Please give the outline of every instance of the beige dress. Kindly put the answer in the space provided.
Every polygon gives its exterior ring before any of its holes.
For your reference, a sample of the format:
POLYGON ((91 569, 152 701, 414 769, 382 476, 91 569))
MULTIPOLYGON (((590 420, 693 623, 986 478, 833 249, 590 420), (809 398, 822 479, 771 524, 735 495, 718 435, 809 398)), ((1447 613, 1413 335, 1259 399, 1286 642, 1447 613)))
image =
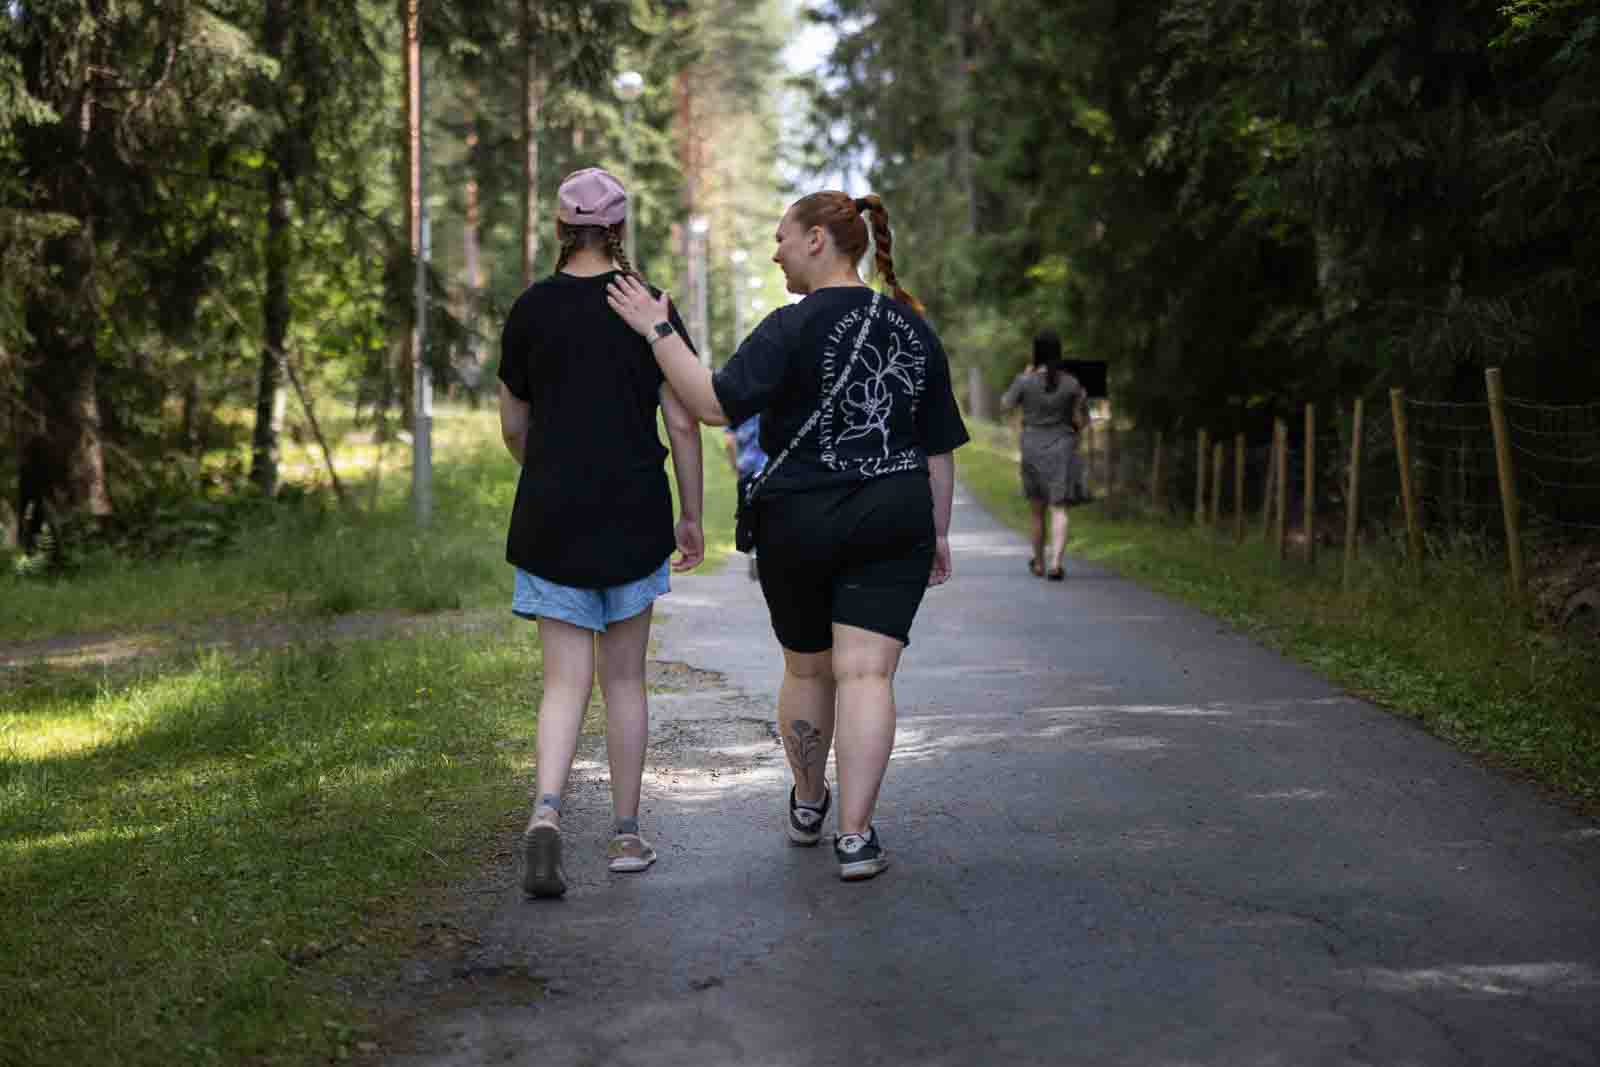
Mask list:
POLYGON ((1073 415, 1088 404, 1086 393, 1074 375, 1058 371, 1055 389, 1048 388, 1047 376, 1024 372, 1018 376, 1000 399, 1005 410, 1021 405, 1023 420, 1020 470, 1023 494, 1026 498, 1060 506, 1069 506, 1084 502, 1087 498, 1080 491, 1083 483, 1077 433, 1073 426, 1073 415))

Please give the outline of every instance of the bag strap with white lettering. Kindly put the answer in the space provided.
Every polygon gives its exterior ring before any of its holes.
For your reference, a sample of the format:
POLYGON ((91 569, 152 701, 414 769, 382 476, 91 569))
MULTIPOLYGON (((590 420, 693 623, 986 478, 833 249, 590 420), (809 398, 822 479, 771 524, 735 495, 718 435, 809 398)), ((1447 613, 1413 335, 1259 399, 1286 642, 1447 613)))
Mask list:
POLYGON ((839 393, 856 361, 881 302, 882 293, 875 291, 860 330, 856 338, 848 361, 827 395, 818 407, 801 427, 781 453, 764 467, 760 474, 749 484, 745 494, 745 501, 747 505, 753 501, 757 491, 813 427, 825 409, 839 393))

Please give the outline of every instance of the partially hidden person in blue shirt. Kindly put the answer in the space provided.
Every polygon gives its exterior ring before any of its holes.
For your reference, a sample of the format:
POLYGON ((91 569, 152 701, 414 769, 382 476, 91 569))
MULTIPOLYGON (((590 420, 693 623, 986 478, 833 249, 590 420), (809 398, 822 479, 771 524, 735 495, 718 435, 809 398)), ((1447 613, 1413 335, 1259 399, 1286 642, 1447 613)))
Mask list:
MULTIPOLYGON (((536 621, 543 654, 543 689, 537 725, 536 803, 523 839, 525 892, 534 897, 558 897, 567 890, 559 830, 562 798, 596 675, 604 698, 614 824, 607 852, 610 871, 643 871, 655 861, 656 851, 639 832, 638 817, 648 726, 644 665, 654 600, 669 590, 669 569, 682 572, 703 560, 703 460, 698 425, 652 358, 649 345, 609 310, 605 288, 619 277, 638 283, 622 244, 628 197, 618 179, 601 169, 589 168, 568 176, 559 187, 556 233, 561 248, 554 272, 522 292, 505 321, 499 370, 501 426, 506 446, 521 465, 505 553, 515 570, 513 612, 536 621), (664 464, 668 452, 657 435, 658 408, 666 426, 680 509, 676 524, 664 464)), ((670 308, 663 313, 688 347, 682 321, 670 308)))
POLYGON ((794 782, 788 794, 787 838, 800 846, 817 844, 833 798, 824 777, 830 747, 835 746, 839 798, 834 853, 843 880, 872 879, 890 862, 871 820, 896 735, 894 676, 925 591, 951 578, 949 534, 955 450, 969 439, 955 402, 944 347, 895 275, 888 213, 879 198, 824 190, 791 204, 778 225, 774 258, 799 301, 770 313, 714 376, 669 326, 670 303, 633 279, 618 277, 608 285, 611 307, 647 340, 669 381, 696 418, 711 425, 737 424, 760 412, 762 446, 772 458, 757 496, 759 579, 784 659, 778 721, 794 782), (864 284, 856 266, 869 251, 892 300, 864 284))
MULTIPOLYGON (((760 443, 760 414, 750 416, 736 427, 730 426, 725 429, 725 440, 730 463, 737 476, 737 480, 741 490, 748 480, 758 475, 766 465, 768 458, 760 443)), ((748 574, 751 580, 757 580, 759 574, 756 549, 752 547, 749 552, 748 574)))

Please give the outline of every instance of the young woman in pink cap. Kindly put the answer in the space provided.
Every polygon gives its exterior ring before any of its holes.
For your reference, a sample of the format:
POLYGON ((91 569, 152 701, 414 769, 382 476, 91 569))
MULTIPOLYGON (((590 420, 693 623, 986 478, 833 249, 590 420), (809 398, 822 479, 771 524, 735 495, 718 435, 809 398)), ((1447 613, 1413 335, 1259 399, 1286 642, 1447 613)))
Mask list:
MULTIPOLYGON (((521 466, 507 543, 507 559, 515 568, 514 613, 538 621, 544 684, 537 729, 537 800, 524 837, 524 891, 535 897, 561 896, 566 890, 560 831, 561 800, 596 675, 604 698, 614 822, 607 867, 614 872, 643 871, 655 861, 655 851, 639 832, 638 815, 648 723, 644 670, 653 601, 669 589, 669 557, 671 570, 690 570, 703 559, 701 442, 697 425, 652 358, 649 345, 609 310, 605 289, 615 278, 635 278, 621 241, 628 197, 615 177, 596 167, 569 174, 560 186, 556 233, 561 248, 555 271, 526 290, 515 302, 504 326, 499 370, 501 427, 506 446, 521 466), (664 416, 681 509, 675 525, 663 461, 668 453, 656 433, 658 407, 664 416)), ((687 346, 688 336, 674 310, 669 322, 687 346)))
POLYGON ((784 659, 778 723, 795 782, 788 794, 787 839, 798 845, 817 845, 833 798, 824 778, 830 747, 835 749, 840 803, 833 851, 843 880, 872 879, 890 862, 871 821, 896 734, 893 680, 924 592, 951 577, 948 533, 953 486, 953 450, 969 439, 957 409, 943 346, 895 275, 887 212, 879 198, 826 190, 796 200, 778 224, 774 258, 799 301, 769 314, 716 375, 704 369, 670 327, 668 302, 623 275, 609 283, 611 305, 628 325, 649 339, 669 382, 701 422, 734 425, 760 412, 761 447, 771 456, 757 492, 759 579, 784 659), (891 299, 865 285, 858 270, 869 250, 891 299))

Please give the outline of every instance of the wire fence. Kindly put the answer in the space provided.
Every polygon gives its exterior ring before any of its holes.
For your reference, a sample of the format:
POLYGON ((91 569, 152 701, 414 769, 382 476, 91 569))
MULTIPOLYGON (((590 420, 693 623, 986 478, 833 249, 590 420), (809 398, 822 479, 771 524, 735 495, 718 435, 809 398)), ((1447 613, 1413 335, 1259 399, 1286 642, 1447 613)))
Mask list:
POLYGON ((1140 508, 1242 540, 1253 537, 1275 543, 1284 559, 1314 559, 1322 550, 1343 554, 1347 584, 1352 563, 1362 552, 1392 548, 1419 571, 1433 558, 1467 549, 1505 566, 1514 596, 1561 623, 1588 606, 1600 620, 1600 402, 1546 405, 1498 393, 1499 372, 1489 371, 1484 401, 1460 402, 1411 397, 1396 389, 1384 402, 1353 401, 1331 410, 1312 406, 1275 418, 1254 416, 1227 430, 1196 429, 1178 437, 1107 417, 1096 418, 1081 443, 1093 493, 1114 510, 1140 508))

